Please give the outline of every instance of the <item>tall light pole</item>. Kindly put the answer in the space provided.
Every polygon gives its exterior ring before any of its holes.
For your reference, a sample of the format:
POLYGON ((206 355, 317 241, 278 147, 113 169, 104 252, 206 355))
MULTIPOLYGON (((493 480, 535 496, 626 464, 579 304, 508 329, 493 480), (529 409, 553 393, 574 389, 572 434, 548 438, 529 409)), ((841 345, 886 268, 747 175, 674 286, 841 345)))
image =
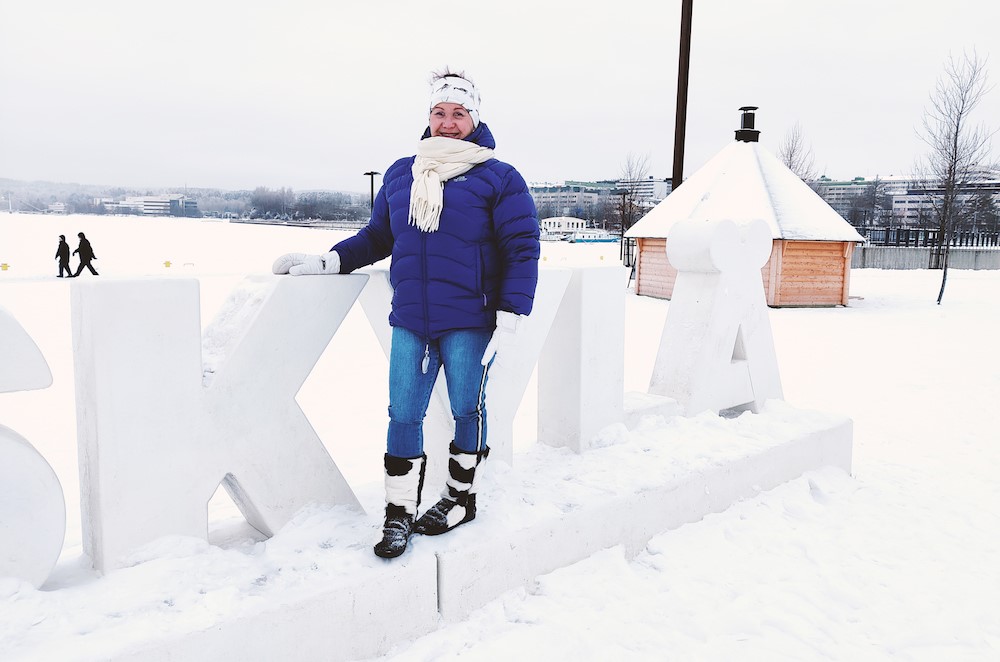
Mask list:
POLYGON ((373 209, 374 199, 374 176, 382 174, 377 171, 369 171, 362 174, 370 177, 370 209, 373 209))
POLYGON ((627 213, 626 197, 628 196, 630 190, 623 188, 616 188, 609 191, 609 195, 616 196, 621 196, 621 205, 619 209, 620 225, 620 259, 624 260, 626 256, 625 247, 625 239, 624 234, 627 228, 627 221, 631 221, 631 212, 627 213))
POLYGON ((688 89, 688 77, 690 65, 691 25, 691 17, 693 6, 693 0, 682 0, 682 9, 678 72, 677 95, 675 119, 674 154, 672 180, 672 191, 676 191, 683 182, 683 169, 688 89))

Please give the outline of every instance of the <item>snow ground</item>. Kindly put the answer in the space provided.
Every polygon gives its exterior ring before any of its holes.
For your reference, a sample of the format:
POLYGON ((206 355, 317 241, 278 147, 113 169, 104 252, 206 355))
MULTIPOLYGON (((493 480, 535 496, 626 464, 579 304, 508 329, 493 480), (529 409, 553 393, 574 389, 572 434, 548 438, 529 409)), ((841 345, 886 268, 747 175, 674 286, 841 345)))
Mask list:
MULTIPOLYGON (((855 420, 854 473, 820 470, 698 522, 658 536, 632 561, 615 547, 507 594, 468 617, 396 649, 385 658, 398 661, 513 658, 760 660, 980 660, 1000 658, 1000 620, 995 607, 1000 588, 1000 448, 995 403, 1000 387, 1000 355, 993 346, 1000 319, 1000 272, 951 271, 943 306, 936 305, 940 272, 854 270, 848 308, 771 310, 771 317, 786 400, 796 406, 844 414, 855 420)), ((62 659, 95 659, 90 633, 113 623, 116 638, 139 640, 157 627, 156 615, 173 610, 181 623, 234 615, 268 594, 264 584, 281 584, 273 568, 297 542, 323 540, 338 513, 310 513, 265 544, 247 535, 224 497, 212 501, 211 545, 187 539, 161 541, 136 553, 142 564, 96 579, 81 557, 68 284, 54 277, 56 236, 84 230, 95 246, 102 277, 195 276, 201 281, 205 325, 243 274, 265 272, 276 255, 295 250, 321 252, 341 236, 338 232, 176 220, 0 215, 0 260, 11 267, 0 274, 0 305, 10 310, 36 340, 53 369, 54 385, 42 391, 0 395, 0 422, 28 438, 54 467, 66 493, 69 516, 65 553, 41 591, 11 580, 0 580, 0 656, 35 660, 43 650, 62 659), (232 587, 212 604, 194 603, 198 581, 217 581, 232 587), (191 559, 196 559, 202 574, 189 577, 191 559)), ((369 394, 351 424, 352 438, 329 446, 366 507, 377 504, 385 413, 384 376, 369 368, 381 353, 361 314, 352 313, 298 397, 322 439, 344 424, 325 413, 324 402, 360 391, 369 394)), ((627 296, 626 391, 645 391, 668 302, 627 296)), ((617 260, 617 245, 545 245, 546 264, 601 264, 617 260)), ((516 420, 515 434, 522 449, 534 443, 534 413, 529 395, 516 420)), ((318 550, 308 560, 323 565, 318 550)))

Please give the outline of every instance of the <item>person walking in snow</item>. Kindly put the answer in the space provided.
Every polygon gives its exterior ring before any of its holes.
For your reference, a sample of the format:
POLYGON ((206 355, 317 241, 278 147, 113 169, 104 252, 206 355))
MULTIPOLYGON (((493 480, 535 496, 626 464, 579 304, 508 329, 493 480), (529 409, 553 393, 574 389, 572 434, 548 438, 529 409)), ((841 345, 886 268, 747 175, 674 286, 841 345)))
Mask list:
POLYGON ((488 456, 485 392, 488 371, 497 354, 501 354, 532 309, 537 280, 540 249, 538 215, 525 180, 514 167, 494 158, 495 139, 479 115, 480 93, 467 75, 446 70, 432 74, 429 123, 418 143, 416 155, 399 159, 386 171, 367 226, 323 255, 287 254, 277 258, 272 269, 275 274, 345 274, 391 256, 390 277, 393 293, 389 322, 392 328, 389 368, 389 418, 386 453, 384 457, 386 505, 382 540, 375 545, 374 554, 387 559, 402 555, 413 532, 435 536, 475 519, 477 482, 481 464, 488 456), (443 366, 456 432, 449 448, 449 476, 440 500, 418 517, 425 467, 422 424, 435 381, 443 366))
POLYGON ((60 239, 54 259, 58 259, 59 270, 58 277, 63 278, 63 270, 68 276, 72 276, 72 272, 69 266, 70 254, 70 250, 66 240, 65 235, 59 235, 59 239, 60 239))
POLYGON ((76 272, 71 276, 78 277, 86 266, 94 276, 99 275, 91 263, 93 259, 98 259, 94 253, 90 243, 83 232, 78 232, 79 243, 78 248, 72 252, 75 255, 79 254, 80 262, 76 272))

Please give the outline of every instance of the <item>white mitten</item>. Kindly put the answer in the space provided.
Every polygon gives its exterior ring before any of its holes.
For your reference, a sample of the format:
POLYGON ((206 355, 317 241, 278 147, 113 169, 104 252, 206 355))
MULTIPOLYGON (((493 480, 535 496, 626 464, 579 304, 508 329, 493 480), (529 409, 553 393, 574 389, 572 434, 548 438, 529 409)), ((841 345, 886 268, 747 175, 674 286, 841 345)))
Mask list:
POLYGON ((511 344, 519 328, 521 321, 525 316, 506 311, 497 311, 496 318, 497 326, 488 344, 481 360, 481 365, 487 366, 497 353, 502 351, 511 344))
POLYGON ((280 256, 272 265, 272 273, 277 274, 306 275, 316 275, 339 274, 340 270, 340 257, 336 251, 331 251, 323 255, 313 255, 301 253, 291 253, 280 256))

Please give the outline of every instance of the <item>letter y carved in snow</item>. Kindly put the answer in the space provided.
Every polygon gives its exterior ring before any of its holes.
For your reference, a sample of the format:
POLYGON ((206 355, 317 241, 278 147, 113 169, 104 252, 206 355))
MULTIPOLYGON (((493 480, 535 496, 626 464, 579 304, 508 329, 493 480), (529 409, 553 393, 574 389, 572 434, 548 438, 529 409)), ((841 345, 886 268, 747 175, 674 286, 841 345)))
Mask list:
POLYGON ((72 284, 72 306, 84 547, 100 571, 119 566, 127 551, 163 535, 207 536, 207 503, 221 482, 253 527, 270 536, 307 503, 360 505, 294 398, 365 284, 367 276, 360 274, 334 277, 253 277, 245 279, 202 338, 199 310, 199 284, 197 280, 111 281, 72 284))

